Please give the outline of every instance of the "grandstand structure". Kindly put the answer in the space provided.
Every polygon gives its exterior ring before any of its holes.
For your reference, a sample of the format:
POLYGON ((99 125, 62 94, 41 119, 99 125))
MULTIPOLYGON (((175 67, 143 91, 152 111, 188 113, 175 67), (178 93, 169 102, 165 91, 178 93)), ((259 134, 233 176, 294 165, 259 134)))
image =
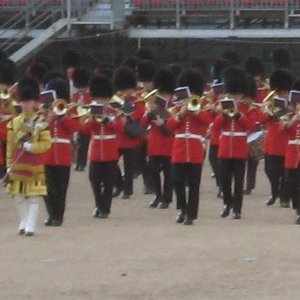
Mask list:
POLYGON ((280 39, 289 38, 296 39, 300 37, 300 0, 285 1, 281 0, 0 0, 0 46, 16 63, 20 63, 40 49, 52 40, 61 37, 72 36, 79 26, 87 26, 95 28, 100 32, 104 30, 108 31, 123 30, 129 38, 144 39, 150 38, 154 39, 161 38, 167 39, 174 38, 251 38, 273 38, 280 39))

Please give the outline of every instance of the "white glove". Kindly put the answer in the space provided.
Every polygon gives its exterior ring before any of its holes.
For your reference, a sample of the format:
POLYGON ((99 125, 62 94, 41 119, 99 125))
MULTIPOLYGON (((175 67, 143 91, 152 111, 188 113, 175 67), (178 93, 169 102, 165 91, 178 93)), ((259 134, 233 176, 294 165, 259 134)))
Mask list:
POLYGON ((11 170, 11 168, 9 166, 6 170, 6 174, 9 174, 11 170))
POLYGON ((30 152, 32 148, 32 143, 28 141, 23 144, 23 149, 28 152, 30 152))
POLYGON ((164 120, 159 116, 158 115, 154 121, 152 121, 156 124, 154 125, 161 126, 164 124, 164 120))

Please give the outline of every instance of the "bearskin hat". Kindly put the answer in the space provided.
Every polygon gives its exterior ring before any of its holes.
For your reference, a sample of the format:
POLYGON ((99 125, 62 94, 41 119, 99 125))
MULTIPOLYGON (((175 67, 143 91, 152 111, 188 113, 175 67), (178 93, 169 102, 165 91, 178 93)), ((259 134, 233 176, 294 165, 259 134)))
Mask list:
POLYGON ((223 75, 223 79, 225 90, 226 93, 235 94, 241 94, 246 95, 248 91, 248 79, 247 74, 243 69, 236 67, 229 67, 224 71, 223 75))
POLYGON ((158 89, 159 93, 173 93, 173 92, 175 88, 175 79, 173 74, 170 70, 166 69, 162 69, 158 71, 157 71, 153 78, 154 86, 155 89, 158 89))
POLYGON ((278 69, 271 74, 270 79, 270 87, 272 90, 283 91, 288 91, 292 88, 293 80, 292 74, 291 74, 289 70, 285 69, 278 69))
POLYGON ((130 89, 135 89, 136 87, 136 80, 135 75, 132 70, 128 67, 124 66, 121 66, 115 70, 112 81, 113 83, 114 88, 116 91, 130 89))
POLYGON ((153 80, 153 77, 155 73, 156 68, 154 63, 152 61, 146 60, 144 60, 140 62, 137 67, 137 76, 139 81, 144 82, 148 82, 153 80))
POLYGON ((78 67, 74 70, 73 79, 73 83, 76 88, 84 88, 88 86, 89 85, 90 75, 87 69, 78 67))
POLYGON ((40 92, 38 83, 34 78, 27 76, 20 80, 18 83, 17 93, 19 101, 24 101, 35 100, 37 101, 39 97, 40 92))
POLYGON ((249 56, 251 57, 248 57, 245 63, 244 67, 247 73, 254 77, 259 76, 263 79, 265 79, 265 70, 263 62, 258 58, 253 56, 249 56))
POLYGON ((90 86, 90 93, 93 98, 111 98, 113 94, 113 91, 111 81, 109 77, 105 75, 98 75, 91 79, 89 86, 90 86))
POLYGON ((184 70, 179 74, 177 82, 177 86, 188 86, 192 94, 202 95, 202 94, 204 90, 204 85, 205 83, 201 74, 200 71, 193 69, 189 68, 185 70, 184 70))
POLYGON ((46 89, 49 90, 55 90, 58 99, 63 99, 67 101, 68 102, 70 98, 70 91, 69 80, 68 82, 67 78, 59 77, 55 77, 57 78, 53 78, 48 81, 46 89))

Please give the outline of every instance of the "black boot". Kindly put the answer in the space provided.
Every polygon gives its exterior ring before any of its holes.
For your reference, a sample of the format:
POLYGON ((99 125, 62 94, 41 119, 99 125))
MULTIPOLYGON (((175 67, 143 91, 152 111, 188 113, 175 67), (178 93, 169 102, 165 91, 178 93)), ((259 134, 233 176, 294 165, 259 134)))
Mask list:
POLYGON ((160 197, 156 197, 151 203, 150 201, 149 207, 152 208, 156 208, 161 201, 162 201, 160 197))
POLYGON ((222 212, 220 216, 224 218, 228 216, 229 216, 231 208, 229 205, 225 205, 222 212))
POLYGON ((176 222, 179 223, 183 223, 185 219, 185 213, 182 209, 177 216, 176 218, 176 222))
POLYGON ((267 201, 266 200, 266 205, 271 206, 275 204, 276 200, 277 199, 272 196, 271 195, 267 201))

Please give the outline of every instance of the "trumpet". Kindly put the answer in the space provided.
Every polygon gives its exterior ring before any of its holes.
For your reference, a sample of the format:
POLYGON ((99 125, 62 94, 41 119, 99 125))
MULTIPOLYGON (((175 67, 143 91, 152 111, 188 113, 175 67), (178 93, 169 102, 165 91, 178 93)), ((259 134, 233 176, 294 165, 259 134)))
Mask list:
POLYGON ((153 110, 153 105, 155 101, 156 97, 158 94, 158 89, 155 89, 145 95, 143 98, 145 102, 146 108, 149 111, 153 110))

